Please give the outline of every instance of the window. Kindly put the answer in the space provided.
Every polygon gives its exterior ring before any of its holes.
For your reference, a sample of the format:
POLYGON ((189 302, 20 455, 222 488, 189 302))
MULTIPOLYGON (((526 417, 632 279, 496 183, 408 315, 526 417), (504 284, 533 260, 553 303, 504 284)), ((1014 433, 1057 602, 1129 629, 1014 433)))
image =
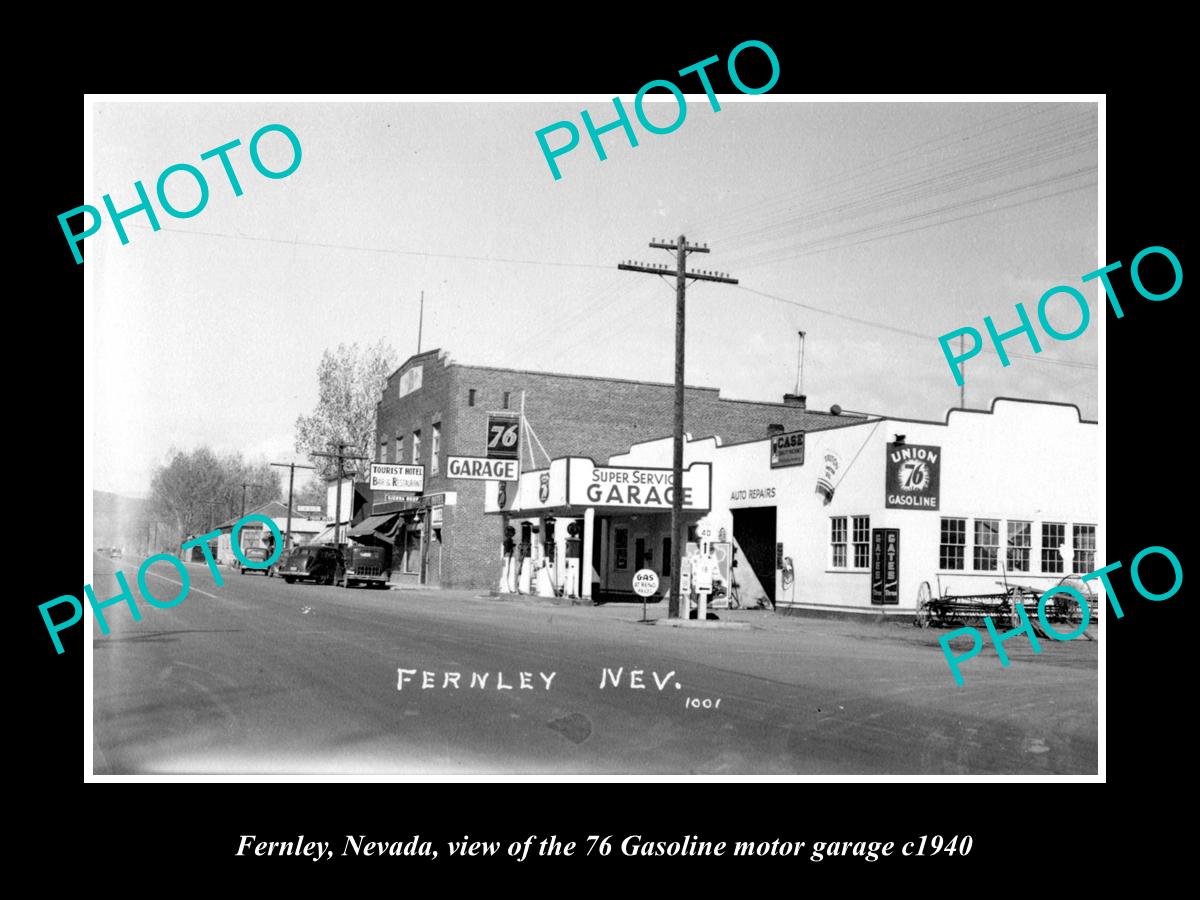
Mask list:
POLYGON ((398 432, 395 437, 394 448, 394 456, 393 461, 397 463, 404 463, 404 436, 398 432))
POLYGON ((421 432, 419 429, 412 432, 412 464, 420 464, 421 452, 421 432))
POLYGON ((441 446, 441 424, 440 422, 432 424, 431 445, 431 457, 430 464, 432 473, 437 474, 439 470, 439 457, 441 446))
POLYGON ((663 577, 670 577, 672 568, 671 550, 672 546, 672 538, 668 536, 663 538, 662 543, 662 558, 660 562, 660 572, 663 577))
POLYGON ((855 568, 868 568, 870 564, 870 531, 869 516, 853 516, 853 542, 854 564, 855 568))
POLYGON ((509 409, 510 401, 510 392, 507 391, 503 393, 503 398, 502 409, 509 409))
POLYGON ((1032 523, 1027 521, 1015 521, 1009 520, 1007 524, 1007 571, 1030 572, 1030 555, 1032 523))
POLYGON ((624 528, 615 528, 613 533, 614 537, 614 570, 624 570, 628 568, 628 530, 624 528))
POLYGON ((1081 574, 1091 573, 1095 568, 1095 525, 1077 524, 1073 526, 1073 572, 1081 574))
POLYGON ((831 547, 832 553, 831 562, 832 568, 845 568, 847 564, 847 548, 846 544, 847 532, 847 517, 831 517, 831 547))
POLYGON ((377 463, 386 463, 388 460, 387 456, 388 448, 388 442, 384 440, 379 443, 378 454, 376 460, 377 463))
POLYGON ((939 553, 939 568, 943 570, 963 570, 965 566, 966 526, 966 519, 956 518, 941 518, 941 533, 939 553))
POLYGON ((1041 572, 1046 573, 1062 573, 1064 560, 1060 549, 1065 543, 1065 523, 1048 523, 1042 523, 1041 564, 1041 572))
POLYGON ((473 408, 476 404, 476 389, 468 389, 468 406, 473 408))
POLYGON ((974 570, 979 571, 993 571, 997 569, 999 538, 999 520, 993 519, 975 519, 974 526, 975 543, 974 550, 974 570))

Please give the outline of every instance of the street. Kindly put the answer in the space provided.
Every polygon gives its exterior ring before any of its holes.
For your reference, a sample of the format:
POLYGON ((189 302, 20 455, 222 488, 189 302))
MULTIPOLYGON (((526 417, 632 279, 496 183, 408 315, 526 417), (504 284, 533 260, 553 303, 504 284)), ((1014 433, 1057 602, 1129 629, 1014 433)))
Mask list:
MULTIPOLYGON (((217 587, 206 565, 189 563, 193 592, 176 608, 156 609, 137 597, 143 621, 133 622, 124 603, 106 608, 111 634, 94 629, 94 770, 96 774, 896 774, 1093 774, 1097 772, 1097 642, 1044 642, 1037 656, 1023 636, 1006 643, 1012 665, 1002 669, 991 645, 962 667, 966 685, 957 688, 936 639, 946 632, 900 623, 852 622, 719 610, 723 622, 750 623, 740 630, 638 625, 641 605, 573 606, 525 598, 501 601, 482 592, 345 589, 284 582, 221 568, 224 586, 217 587), (692 700, 721 702, 710 708, 692 706, 692 700), (409 671, 398 690, 398 669, 409 671)), ((116 596, 115 567, 134 585, 138 559, 96 557, 93 583, 98 600, 116 596)), ((146 580, 157 595, 169 600, 177 591, 172 568, 159 563, 146 580)), ((666 616, 665 602, 650 606, 652 619, 666 616)))

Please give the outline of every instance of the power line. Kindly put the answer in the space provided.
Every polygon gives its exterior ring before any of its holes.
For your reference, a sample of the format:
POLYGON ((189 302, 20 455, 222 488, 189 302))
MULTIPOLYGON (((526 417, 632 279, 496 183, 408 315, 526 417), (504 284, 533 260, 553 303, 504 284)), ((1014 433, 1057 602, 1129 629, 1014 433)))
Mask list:
POLYGON ((404 250, 286 239, 231 234, 194 230, 181 230, 160 228, 161 231, 177 234, 197 235, 239 240, 272 243, 294 246, 306 246, 320 248, 349 250, 397 255, 519 264, 551 266, 608 270, 612 267, 594 264, 467 255, 410 250, 404 250))
MULTIPOLYGON (((803 251, 789 255, 742 263, 742 268, 752 268, 834 250, 846 248, 915 232, 963 220, 1018 207, 1095 186, 1096 181, 1090 181, 1082 185, 1071 187, 1019 201, 932 222, 910 228, 865 238, 861 240, 803 251)), ((887 227, 938 213, 964 205, 960 203, 933 210, 922 214, 910 216, 888 223, 883 223, 872 228, 843 233, 840 238, 870 230, 887 227)), ((1000 193, 995 196, 1032 189, 1045 184, 1039 184, 1000 193)), ((801 247, 810 247, 827 241, 817 241, 801 247)), ((983 202, 990 198, 984 197, 971 202, 983 202)))
MULTIPOLYGON (((738 289, 766 298, 808 310, 859 324, 926 341, 936 341, 933 336, 831 310, 750 288, 739 284, 738 289)), ((1007 356, 1014 359, 1020 359, 1073 368, 1098 369, 1098 365, 1087 363, 1063 360, 1056 360, 1030 355, 1007 352, 1007 356)), ((987 347, 983 347, 984 352, 995 353, 995 351, 987 347)))

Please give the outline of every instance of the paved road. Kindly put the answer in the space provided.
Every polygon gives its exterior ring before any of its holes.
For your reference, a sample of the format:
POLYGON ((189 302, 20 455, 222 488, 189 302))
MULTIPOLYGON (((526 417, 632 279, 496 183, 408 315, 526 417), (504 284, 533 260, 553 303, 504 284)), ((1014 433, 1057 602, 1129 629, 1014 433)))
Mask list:
MULTIPOLYGON (((156 773, 722 774, 1093 773, 1097 771, 1097 643, 1047 643, 1036 657, 1024 639, 1008 642, 1012 665, 1003 670, 991 648, 964 666, 966 685, 957 689, 937 645, 937 631, 741 613, 761 626, 741 631, 636 625, 641 608, 564 606, 483 599, 467 593, 362 590, 302 585, 221 570, 226 584, 218 588, 204 565, 194 565, 191 595, 177 607, 161 611, 141 602, 143 621, 133 623, 123 605, 109 608, 110 636, 94 628, 94 771, 99 774, 156 773), (717 709, 687 708, 688 697, 721 701, 717 709), (471 687, 472 673, 488 673, 487 688, 471 687), (418 670, 397 690, 398 668, 418 670), (630 686, 631 671, 642 670, 640 689, 630 686), (604 670, 621 676, 616 688, 604 670)), ((100 598, 117 594, 113 563, 131 579, 139 561, 96 558, 94 585, 100 598)), ((167 599, 178 589, 164 577, 149 576, 150 588, 167 599)))

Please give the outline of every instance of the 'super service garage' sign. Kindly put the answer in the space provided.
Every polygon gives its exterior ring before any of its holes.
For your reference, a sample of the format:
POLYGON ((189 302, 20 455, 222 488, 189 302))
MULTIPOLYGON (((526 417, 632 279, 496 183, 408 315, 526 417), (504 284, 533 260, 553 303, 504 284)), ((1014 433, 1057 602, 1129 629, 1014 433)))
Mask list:
MULTIPOLYGON (((569 504, 575 506, 612 506, 669 509, 674 501, 673 473, 670 469, 608 466, 598 466, 589 459, 571 458, 569 473, 569 504)), ((683 507, 689 509, 710 509, 711 467, 709 463, 693 463, 683 474, 681 498, 683 507)))

